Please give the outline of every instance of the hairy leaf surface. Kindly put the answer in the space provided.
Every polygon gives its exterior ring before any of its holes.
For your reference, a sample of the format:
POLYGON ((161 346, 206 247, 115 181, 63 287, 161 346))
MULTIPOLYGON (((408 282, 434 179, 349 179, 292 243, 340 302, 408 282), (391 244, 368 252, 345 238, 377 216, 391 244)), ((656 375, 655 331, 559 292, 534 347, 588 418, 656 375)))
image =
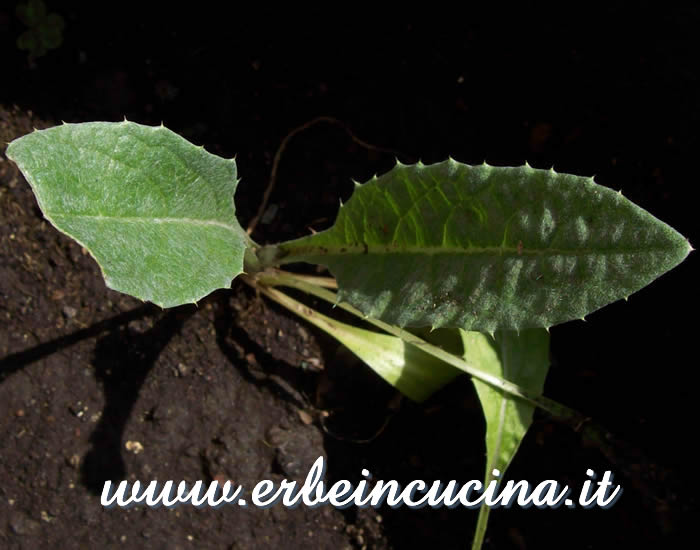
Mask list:
POLYGON ((275 262, 304 261, 326 265, 339 282, 339 296, 369 316, 401 326, 444 326, 484 331, 545 327, 582 317, 617 299, 627 297, 682 261, 692 248, 680 234, 619 194, 582 177, 523 167, 470 166, 450 160, 432 165, 401 165, 357 188, 347 204, 342 206, 332 229, 270 248, 275 262))
POLYGON ((237 183, 235 161, 216 157, 163 127, 149 127, 125 121, 120 123, 95 122, 63 125, 29 134, 9 144, 6 155, 16 162, 32 187, 44 216, 57 228, 83 245, 99 263, 108 287, 166 307, 194 302, 217 288, 228 287, 235 276, 242 272, 247 237, 236 219, 233 198, 237 183))

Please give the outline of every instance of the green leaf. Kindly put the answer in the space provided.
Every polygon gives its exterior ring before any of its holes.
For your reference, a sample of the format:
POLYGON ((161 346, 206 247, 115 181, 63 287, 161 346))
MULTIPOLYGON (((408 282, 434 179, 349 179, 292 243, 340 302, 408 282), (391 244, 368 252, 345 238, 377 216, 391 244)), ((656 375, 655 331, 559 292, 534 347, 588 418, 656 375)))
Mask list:
POLYGON ((47 11, 45 3, 41 0, 29 0, 23 4, 18 4, 15 11, 18 18, 26 25, 30 27, 38 25, 46 16, 47 11))
POLYGON ((692 248, 679 233, 614 191, 598 185, 588 178, 523 167, 470 166, 450 160, 429 166, 397 164, 391 171, 357 188, 348 203, 341 208, 334 226, 326 231, 262 250, 259 255, 264 264, 304 261, 326 265, 339 282, 339 299, 348 302, 370 317, 401 326, 444 326, 484 331, 545 327, 582 317, 615 300, 627 297, 682 261, 692 248))
POLYGON ((65 23, 63 18, 56 14, 49 14, 38 28, 37 31, 41 39, 42 44, 47 50, 56 49, 63 43, 63 31, 65 27, 65 23))
MULTIPOLYGON (((464 359, 481 370, 515 383, 538 396, 542 394, 547 373, 549 369, 549 333, 544 329, 528 329, 518 333, 514 331, 497 331, 494 337, 471 331, 461 331, 464 349, 464 359)), ((474 378, 473 379, 486 420, 487 428, 487 477, 495 467, 503 473, 509 464, 532 421, 534 406, 474 378)))
POLYGON ((17 39, 16 44, 18 49, 33 52, 38 57, 47 52, 40 43, 38 39, 33 32, 28 30, 22 33, 17 39))
MULTIPOLYGON (((476 332, 460 331, 464 348, 464 359, 479 369, 517 384, 538 396, 542 394, 549 367, 549 333, 544 329, 529 329, 517 333, 513 331, 497 331, 493 337, 476 332)), ((531 425, 534 411, 534 406, 474 378, 473 379, 486 421, 486 439, 487 457, 485 486, 493 479, 492 471, 497 468, 502 476, 514 457, 524 436, 531 425)), ((481 506, 473 548, 480 548, 488 520, 489 507, 481 506)))
POLYGON ((413 401, 422 402, 462 373, 457 369, 397 337, 378 333, 331 320, 332 330, 326 331, 344 345, 387 382, 413 401))
MULTIPOLYGON (((431 332, 426 329, 418 329, 411 332, 451 353, 459 356, 479 370, 516 384, 535 396, 541 396, 549 367, 549 333, 544 329, 529 329, 518 332, 498 330, 493 336, 474 331, 467 331, 460 329, 438 329, 431 332)), ((504 473, 532 421, 535 406, 475 378, 472 378, 485 416, 487 427, 486 437, 487 445, 487 476, 495 467, 504 473)))
POLYGON ((237 183, 235 161, 217 157, 194 145, 164 127, 149 127, 125 121, 119 123, 97 122, 63 125, 30 134, 11 142, 6 155, 16 162, 32 187, 44 216, 61 231, 73 238, 88 250, 98 262, 109 287, 165 307, 195 302, 215 289, 229 287, 233 278, 242 272, 244 252, 250 242, 236 219, 233 198, 237 183))
MULTIPOLYGON (((276 289, 260 286, 258 290, 322 330, 340 342, 390 384, 412 400, 420 403, 463 372, 398 337, 359 328, 330 318, 304 305, 276 289)), ((454 334, 438 335, 438 342, 448 342, 461 347, 459 336, 454 334)))

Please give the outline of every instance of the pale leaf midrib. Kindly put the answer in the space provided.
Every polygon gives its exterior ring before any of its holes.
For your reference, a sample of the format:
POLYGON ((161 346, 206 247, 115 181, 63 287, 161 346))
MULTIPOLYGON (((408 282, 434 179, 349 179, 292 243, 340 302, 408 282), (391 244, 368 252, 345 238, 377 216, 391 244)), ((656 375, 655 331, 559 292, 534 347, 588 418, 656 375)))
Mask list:
MULTIPOLYGON (((505 418, 509 397, 503 391, 499 392, 501 400, 500 399, 499 415, 497 431, 496 443, 487 472, 487 483, 492 477, 492 470, 499 462, 505 422, 505 418)), ((506 380, 510 380, 510 375, 508 367, 508 359, 505 347, 505 338, 500 343, 501 353, 502 377, 506 380)), ((505 473, 502 470, 501 474, 505 473)))
POLYGON ((401 254, 426 255, 476 255, 480 254, 489 255, 539 256, 546 255, 575 256, 633 254, 646 254, 656 252, 668 253, 670 249, 661 245, 635 248, 573 248, 569 249, 555 248, 543 248, 539 249, 495 246, 488 247, 474 246, 459 247, 433 246, 398 246, 391 244, 379 245, 355 246, 350 245, 340 246, 332 246, 318 245, 295 248, 288 248, 289 254, 282 261, 286 263, 304 257, 311 257, 318 258, 332 256, 381 255, 397 255, 401 254))
POLYGON ((84 219, 98 221, 109 221, 131 223, 143 222, 156 224, 165 223, 180 223, 197 226, 215 226, 224 228, 238 234, 238 232, 235 226, 216 220, 204 220, 200 219, 183 217, 179 218, 165 217, 129 216, 109 216, 99 215, 71 214, 51 212, 45 213, 49 219, 61 218, 68 219, 84 219))

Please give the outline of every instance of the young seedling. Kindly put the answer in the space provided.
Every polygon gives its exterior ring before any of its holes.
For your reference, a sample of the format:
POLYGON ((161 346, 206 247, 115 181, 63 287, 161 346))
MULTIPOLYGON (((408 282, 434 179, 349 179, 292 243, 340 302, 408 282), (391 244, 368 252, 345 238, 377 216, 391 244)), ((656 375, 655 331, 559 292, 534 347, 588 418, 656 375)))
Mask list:
MULTIPOLYGON (((434 165, 396 165, 391 171, 357 187, 329 230, 287 242, 261 246, 252 240, 236 219, 234 195, 238 181, 235 161, 214 156, 162 126, 148 127, 125 121, 66 124, 24 136, 9 144, 6 155, 16 162, 31 185, 44 216, 58 229, 79 242, 97 261, 109 287, 166 308, 196 302, 217 288, 229 288, 236 277, 339 340, 386 380, 411 399, 422 401, 463 371, 472 376, 486 420, 487 484, 494 469, 504 473, 531 423, 535 406, 569 419, 578 419, 577 413, 541 395, 548 368, 549 327, 582 317, 612 302, 627 297, 680 263, 693 248, 680 234, 616 192, 596 184, 592 179, 529 167, 470 166, 450 159, 434 165), (331 303, 374 325, 376 332, 332 320, 281 291, 280 287, 296 288, 331 303), (315 277, 282 270, 281 265, 304 262, 326 266, 333 277, 315 277)), ((482 547, 489 507, 481 506, 472 548, 482 547)))

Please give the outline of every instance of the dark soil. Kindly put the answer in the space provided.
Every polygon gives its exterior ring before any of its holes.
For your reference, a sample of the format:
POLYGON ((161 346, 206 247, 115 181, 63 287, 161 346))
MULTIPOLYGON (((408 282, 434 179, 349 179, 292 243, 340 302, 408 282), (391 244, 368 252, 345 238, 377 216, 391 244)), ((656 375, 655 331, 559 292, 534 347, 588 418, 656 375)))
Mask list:
MULTIPOLYGON (((695 191, 699 88, 697 60, 689 54, 700 17, 695 9, 631 15, 613 6, 603 14, 497 14, 472 16, 474 23, 407 21, 357 26, 350 22, 297 25, 275 14, 232 20, 205 14, 122 13, 109 16, 48 4, 67 19, 63 45, 44 56, 30 60, 13 43, 23 28, 11 9, 0 8, 0 43, 6 53, 0 90, 0 142, 59 121, 129 120, 164 124, 219 155, 236 156, 242 181, 235 201, 244 226, 257 210, 278 144, 291 130, 321 114, 335 117, 362 139, 395 153, 361 147, 338 125, 318 124, 295 137, 285 152, 269 215, 254 235, 259 242, 295 237, 332 224, 339 198, 348 199, 354 178, 362 181, 400 160, 434 162, 450 155, 463 162, 517 165, 527 159, 531 164, 589 176, 622 192, 698 244, 695 191)), ((420 406, 400 398, 374 374, 319 333, 237 283, 194 306, 164 311, 107 289, 91 256, 44 221, 28 186, 11 162, 1 157, 0 170, 0 548, 465 548, 472 536, 477 512, 461 509, 253 508, 103 509, 98 499, 105 479, 231 479, 249 488, 262 479, 302 479, 317 456, 327 457, 327 480, 358 480, 364 467, 377 479, 468 480, 481 477, 484 466, 483 423, 470 381, 464 376, 420 406)), ((691 349, 696 336, 697 262, 693 255, 684 264, 625 302, 552 330, 552 368, 545 392, 609 429, 607 443, 592 441, 585 433, 539 413, 506 477, 537 482, 548 478, 579 488, 588 469, 613 471, 625 494, 610 510, 499 510, 492 512, 486 548, 564 548, 675 547, 690 533, 698 500, 692 487, 695 385, 691 349)))

